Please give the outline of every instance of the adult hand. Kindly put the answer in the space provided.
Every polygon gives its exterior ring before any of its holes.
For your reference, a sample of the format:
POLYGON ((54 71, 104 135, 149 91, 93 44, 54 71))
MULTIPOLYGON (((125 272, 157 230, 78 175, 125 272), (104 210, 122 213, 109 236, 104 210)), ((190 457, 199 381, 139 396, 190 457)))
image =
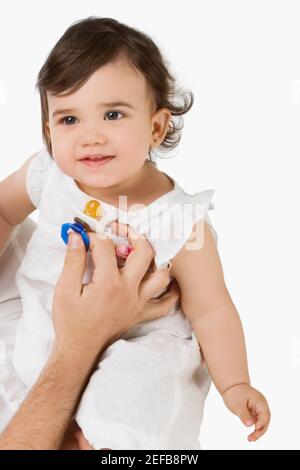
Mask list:
MULTIPOLYGON (((95 267, 91 283, 82 287, 81 281, 85 267, 86 251, 80 236, 72 233, 69 237, 70 241, 68 248, 62 273, 55 290, 54 300, 53 319, 58 341, 70 350, 81 351, 82 356, 87 355, 87 350, 91 349, 93 358, 99 354, 99 344, 103 344, 103 334, 107 342, 106 347, 110 344, 135 323, 156 319, 167 314, 179 298, 179 288, 174 280, 166 293, 158 298, 154 298, 165 290, 171 280, 167 269, 156 270, 153 264, 153 250, 149 243, 128 226, 118 224, 111 227, 117 234, 128 237, 133 249, 129 256, 119 265, 115 256, 116 247, 110 239, 99 239, 95 233, 89 233, 90 243, 92 256, 95 267), (73 249, 70 242, 76 242, 73 249)), ((70 422, 60 449, 74 449, 89 446, 75 422, 70 422)))
POLYGON ((118 270, 114 244, 110 239, 99 239, 95 233, 90 233, 91 251, 95 266, 91 283, 83 286, 82 281, 86 260, 86 252, 81 236, 74 234, 70 234, 63 270, 55 288, 53 307, 53 319, 56 337, 51 353, 36 383, 32 388, 18 411, 0 437, 0 449, 58 449, 65 440, 67 429, 71 430, 70 421, 96 358, 105 347, 135 323, 152 319, 165 315, 178 299, 179 293, 175 285, 162 298, 151 300, 170 282, 167 270, 149 273, 146 279, 142 279, 153 257, 153 252, 149 243, 130 230, 129 237, 133 250, 122 269, 118 270))
POLYGON ((91 232, 89 234, 92 259, 95 266, 90 284, 82 286, 82 279, 86 263, 86 251, 81 237, 74 233, 70 233, 68 246, 63 270, 55 288, 53 308, 53 321, 56 334, 56 343, 61 346, 82 351, 84 355, 90 355, 95 358, 99 352, 99 340, 106 340, 108 346, 132 326, 137 323, 158 318, 167 314, 179 297, 178 287, 174 281, 166 294, 157 299, 154 298, 167 287, 170 281, 169 273, 167 269, 146 273, 153 258, 154 252, 149 242, 129 227, 128 232, 128 239, 133 248, 122 269, 118 268, 115 252, 115 246, 112 240, 91 232))

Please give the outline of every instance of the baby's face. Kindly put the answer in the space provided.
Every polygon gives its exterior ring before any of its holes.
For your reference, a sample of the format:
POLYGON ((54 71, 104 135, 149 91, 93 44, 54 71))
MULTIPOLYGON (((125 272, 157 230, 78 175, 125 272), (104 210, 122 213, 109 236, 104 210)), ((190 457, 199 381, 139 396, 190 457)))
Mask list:
POLYGON ((148 154, 150 144, 153 143, 152 135, 156 127, 156 121, 163 117, 168 123, 169 117, 166 113, 157 115, 154 111, 154 105, 146 88, 146 81, 143 75, 134 70, 125 60, 120 59, 116 62, 110 63, 98 69, 79 90, 68 96, 55 96, 48 93, 49 121, 46 126, 51 140, 52 151, 54 159, 61 170, 73 178, 85 188, 108 188, 126 180, 138 172, 142 167, 148 154), (115 156, 103 166, 90 166, 80 159, 86 155, 97 154, 115 156), (124 104, 114 105, 104 104, 122 101, 128 103, 129 107, 124 104))

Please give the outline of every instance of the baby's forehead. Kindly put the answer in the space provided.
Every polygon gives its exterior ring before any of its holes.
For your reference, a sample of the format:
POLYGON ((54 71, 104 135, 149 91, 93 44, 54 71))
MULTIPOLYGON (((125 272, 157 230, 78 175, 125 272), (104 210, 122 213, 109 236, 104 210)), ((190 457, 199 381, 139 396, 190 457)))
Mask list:
POLYGON ((60 77, 57 78, 56 92, 46 91, 48 101, 54 105, 59 104, 64 104, 68 105, 71 98, 82 98, 85 103, 87 98, 91 101, 102 103, 125 102, 129 102, 133 108, 137 105, 148 106, 153 107, 154 97, 153 91, 144 74, 140 71, 125 57, 120 57, 99 67, 91 73, 85 73, 84 69, 81 74, 77 74, 75 81, 73 73, 69 77, 65 75, 60 85, 60 77), (67 82, 68 88, 65 87, 67 82))
POLYGON ((57 94, 46 91, 49 110, 54 113, 58 110, 65 110, 65 112, 70 112, 90 107, 94 107, 98 109, 119 108, 130 113, 141 110, 152 110, 155 105, 154 95, 147 86, 146 89, 136 92, 133 90, 129 91, 125 89, 110 87, 110 89, 104 92, 100 91, 97 87, 95 88, 88 87, 86 90, 83 85, 75 91, 67 92, 69 93, 64 92, 57 94))

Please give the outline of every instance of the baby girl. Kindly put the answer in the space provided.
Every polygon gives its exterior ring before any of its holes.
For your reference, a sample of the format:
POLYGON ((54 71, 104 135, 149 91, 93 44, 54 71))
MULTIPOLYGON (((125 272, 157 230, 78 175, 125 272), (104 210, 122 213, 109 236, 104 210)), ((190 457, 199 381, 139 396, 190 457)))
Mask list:
MULTIPOLYGON (((247 439, 256 440, 266 432, 270 418, 268 404, 263 395, 250 384, 243 331, 238 313, 226 287, 217 247, 218 237, 207 212, 214 207, 211 201, 214 190, 205 190, 192 195, 186 193, 175 180, 159 170, 154 159, 156 154, 174 149, 180 141, 183 116, 193 105, 193 95, 176 90, 175 81, 155 43, 144 33, 110 18, 89 17, 70 26, 51 51, 39 73, 37 84, 41 99, 42 129, 45 147, 26 161, 21 168, 0 183, 0 252, 11 230, 38 207, 39 213, 38 223, 15 279, 22 299, 23 310, 14 345, 13 368, 8 366, 1 383, 2 396, 11 407, 16 410, 37 378, 49 354, 54 336, 51 314, 54 287, 61 271, 66 247, 60 236, 62 224, 77 222, 97 232, 106 231, 115 241, 126 240, 126 233, 119 238, 114 234, 116 222, 129 225, 148 238, 155 252, 154 269, 168 268, 179 285, 181 294, 180 303, 162 318, 138 324, 106 349, 99 361, 82 396, 74 417, 89 445, 96 449, 200 449, 199 434, 205 400, 212 380, 229 410, 239 417, 244 425, 256 427, 247 439)), ((82 283, 89 281, 93 267, 90 257, 82 283)))

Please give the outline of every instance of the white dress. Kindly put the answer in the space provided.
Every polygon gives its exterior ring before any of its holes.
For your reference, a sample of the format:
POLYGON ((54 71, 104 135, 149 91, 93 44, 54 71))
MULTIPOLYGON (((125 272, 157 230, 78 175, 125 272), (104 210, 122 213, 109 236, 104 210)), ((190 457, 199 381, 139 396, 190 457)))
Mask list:
MULTIPOLYGON (((105 350, 84 392, 74 417, 93 448, 130 449, 200 449, 199 436, 205 398, 209 390, 210 380, 194 333, 178 302, 166 316, 157 320, 141 323, 131 328, 118 340, 105 350)), ((27 246, 25 255, 17 272, 15 280, 22 302, 23 311, 18 324, 11 361, 7 361, 1 380, 1 394, 8 407, 16 411, 29 390, 37 379, 51 350, 54 334, 51 316, 54 287, 62 270, 66 247, 60 236, 61 224, 73 221, 74 216, 81 217, 94 229, 96 221, 82 212, 91 197, 80 190, 73 179, 62 172, 51 158, 46 149, 42 149, 33 159, 28 169, 26 183, 29 196, 39 211, 37 226, 27 246)), ((175 188, 147 206, 134 212, 124 211, 101 201, 104 214, 100 221, 102 229, 114 220, 129 224, 139 232, 145 234, 155 250, 155 263, 158 268, 166 266, 186 242, 196 221, 203 219, 208 222, 217 244, 218 238, 207 212, 215 207, 210 203, 214 190, 206 190, 190 196, 173 180, 175 188)), ((90 257, 83 282, 89 282, 93 266, 90 257)))

